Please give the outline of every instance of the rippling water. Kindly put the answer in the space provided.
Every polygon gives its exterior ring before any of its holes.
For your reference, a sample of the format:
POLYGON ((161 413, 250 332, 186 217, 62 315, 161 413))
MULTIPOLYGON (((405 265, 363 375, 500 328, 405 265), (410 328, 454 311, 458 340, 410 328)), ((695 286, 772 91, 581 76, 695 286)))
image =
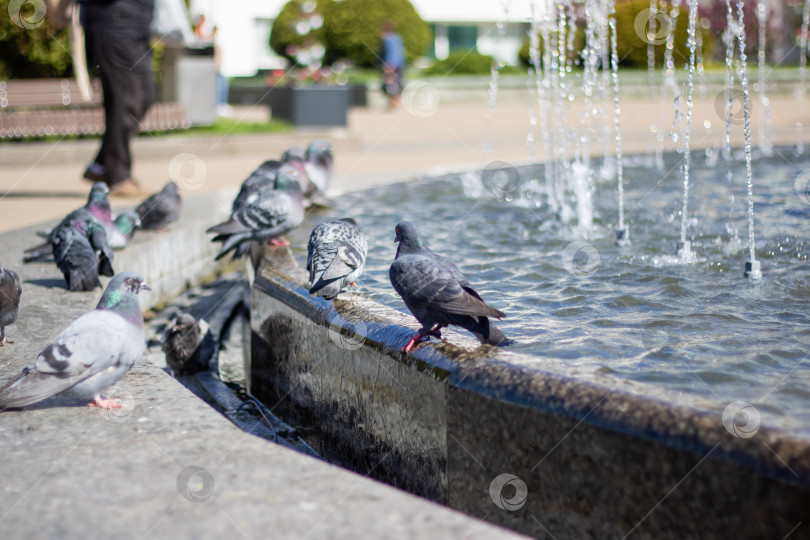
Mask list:
MULTIPOLYGON (((594 195, 594 229, 585 236, 576 231, 576 223, 564 224, 548 209, 542 196, 510 202, 492 193, 476 178, 457 175, 423 179, 341 196, 332 209, 311 215, 292 236, 297 256, 304 265, 306 240, 313 225, 332 217, 352 216, 363 225, 370 244, 366 271, 358 283, 361 292, 399 311, 408 312, 388 281, 388 268, 395 254, 394 225, 403 219, 416 222, 431 249, 454 260, 486 301, 508 314, 497 326, 516 341, 504 358, 532 356, 539 367, 576 376, 617 377, 694 402, 720 408, 737 399, 753 404, 765 419, 810 435, 810 328, 807 236, 810 228, 810 201, 794 193, 794 181, 810 164, 776 160, 754 163, 756 251, 764 277, 758 284, 741 277, 748 254, 747 207, 744 164, 733 164, 729 183, 727 166, 709 167, 693 158, 688 231, 697 262, 679 265, 673 255, 679 235, 682 188, 678 155, 672 155, 661 173, 640 160, 625 166, 625 208, 633 245, 621 248, 614 245, 617 204, 615 182, 597 183, 594 195)), ((519 174, 524 185, 533 178, 542 178, 542 168, 523 168, 519 174)))

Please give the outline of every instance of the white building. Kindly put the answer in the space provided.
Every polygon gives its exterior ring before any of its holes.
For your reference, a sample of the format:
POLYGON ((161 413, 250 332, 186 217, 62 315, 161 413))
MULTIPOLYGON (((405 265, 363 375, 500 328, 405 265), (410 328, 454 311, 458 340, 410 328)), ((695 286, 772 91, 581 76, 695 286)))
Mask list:
MULTIPOLYGON (((430 25, 434 35, 434 43, 428 53, 429 57, 443 59, 453 50, 460 49, 468 50, 474 47, 479 53, 496 55, 511 65, 519 61, 517 54, 526 33, 531 16, 531 0, 505 1, 510 6, 506 15, 501 0, 490 0, 483 2, 472 2, 461 0, 410 0, 418 13, 430 25), (498 46, 496 23, 507 17, 508 23, 498 46)), ((285 60, 277 56, 269 47, 269 39, 273 21, 287 0, 191 0, 192 19, 203 13, 218 29, 218 39, 222 52, 222 71, 225 76, 251 76, 261 69, 275 69, 285 67, 285 60)))

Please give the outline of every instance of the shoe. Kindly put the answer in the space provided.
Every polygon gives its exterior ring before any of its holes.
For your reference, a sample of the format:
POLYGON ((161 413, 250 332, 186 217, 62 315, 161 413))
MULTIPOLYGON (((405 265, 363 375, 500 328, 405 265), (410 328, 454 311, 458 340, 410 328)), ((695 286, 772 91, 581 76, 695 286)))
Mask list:
POLYGON ((107 182, 106 168, 102 165, 98 163, 94 162, 88 166, 83 175, 83 178, 91 182, 107 182))
POLYGON ((121 197, 137 197, 144 196, 146 193, 137 181, 131 178, 110 186, 110 196, 121 197))

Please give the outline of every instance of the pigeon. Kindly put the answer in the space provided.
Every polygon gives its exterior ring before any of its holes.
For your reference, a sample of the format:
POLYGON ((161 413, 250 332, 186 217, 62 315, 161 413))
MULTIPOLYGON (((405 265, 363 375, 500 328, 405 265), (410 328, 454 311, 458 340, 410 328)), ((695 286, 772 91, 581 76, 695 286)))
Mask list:
POLYGON ((110 247, 114 249, 123 249, 129 244, 134 236, 136 230, 142 227, 141 219, 138 214, 133 211, 129 211, 121 213, 115 218, 112 233, 108 238, 110 247))
POLYGON ((0 265, 0 347, 6 343, 12 344, 14 343, 5 337, 5 328, 16 322, 22 289, 19 277, 17 273, 0 265))
POLYGON ((309 189, 309 181, 305 165, 305 149, 300 146, 293 146, 285 151, 282 155, 280 161, 283 164, 293 167, 298 173, 302 191, 306 194, 309 189))
POLYGON ((288 243, 276 238, 296 227, 304 220, 303 197, 295 170, 283 164, 277 171, 272 185, 257 186, 238 207, 235 200, 230 220, 210 228, 206 232, 217 234, 212 241, 222 242, 223 246, 215 260, 220 259, 233 250, 233 259, 239 258, 248 252, 252 241, 268 242, 274 245, 288 245, 288 243))
POLYGON ((114 276, 114 271, 112 266, 113 254, 107 240, 106 233, 103 227, 91 216, 61 225, 55 229, 52 244, 54 260, 64 276, 69 290, 76 291, 89 291, 101 286, 98 275, 114 276))
POLYGON ((165 354, 167 364, 175 375, 188 375, 209 369, 210 362, 215 352, 215 345, 213 336, 209 329, 208 323, 204 319, 196 320, 190 313, 184 313, 175 319, 164 335, 162 349, 165 354))
POLYGON ((154 230, 161 230, 179 219, 182 206, 182 199, 178 193, 178 187, 175 182, 170 181, 163 187, 161 191, 151 195, 138 205, 135 211, 140 217, 143 229, 154 230))
POLYGON ((309 290, 310 295, 333 299, 338 295, 342 287, 350 284, 356 286, 354 282, 362 273, 368 248, 367 241, 359 224, 353 218, 342 218, 317 225, 311 233, 308 244, 307 270, 309 271, 311 286, 309 290))
POLYGON ((308 188, 304 191, 306 199, 313 205, 330 207, 332 205, 325 195, 332 181, 333 169, 333 150, 331 141, 323 139, 314 139, 306 149, 304 166, 308 180, 308 188))
POLYGON ((118 381, 145 352, 144 321, 136 294, 143 290, 150 290, 139 274, 132 272, 123 272, 116 275, 107 286, 96 308, 75 320, 49 345, 39 354, 33 364, 23 369, 21 374, 0 389, 0 410, 24 407, 63 392, 74 397, 91 400, 90 405, 109 409, 121 407, 121 402, 101 397, 101 391, 118 381))
POLYGON ((401 222, 395 228, 395 242, 400 242, 395 259, 389 270, 389 278, 395 290, 402 298, 405 304, 422 326, 401 351, 408 352, 414 345, 428 336, 441 337, 441 329, 451 324, 463 327, 472 333, 484 344, 505 345, 511 342, 502 332, 490 323, 488 317, 503 318, 504 313, 486 304, 472 287, 455 264, 449 260, 432 252, 422 241, 415 225, 409 222, 401 222))
POLYGON ((240 186, 240 190, 232 204, 232 215, 238 209, 246 206, 255 201, 260 191, 266 187, 272 189, 275 181, 277 171, 282 165, 279 161, 273 160, 268 160, 261 164, 240 186))
POLYGON ((68 214, 57 226, 50 230, 36 232, 40 236, 46 238, 46 242, 26 250, 26 256, 24 262, 40 261, 52 253, 52 243, 56 230, 66 223, 91 216, 95 219, 104 227, 108 237, 114 235, 114 226, 108 196, 109 188, 104 182, 95 182, 89 194, 87 203, 82 207, 68 214))

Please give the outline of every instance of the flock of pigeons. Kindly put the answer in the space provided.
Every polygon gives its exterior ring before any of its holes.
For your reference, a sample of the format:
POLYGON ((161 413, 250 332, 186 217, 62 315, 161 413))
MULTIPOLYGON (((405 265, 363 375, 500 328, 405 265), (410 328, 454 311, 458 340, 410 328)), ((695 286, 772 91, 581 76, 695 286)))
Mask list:
MULTIPOLYGON (((75 320, 13 380, 0 389, 0 410, 24 407, 60 393, 91 400, 89 405, 107 408, 121 407, 120 402, 103 398, 100 392, 120 379, 145 350, 144 321, 136 295, 149 287, 136 272, 112 272, 113 249, 122 249, 130 242, 137 228, 161 230, 179 218, 182 204, 175 182, 169 182, 162 190, 142 202, 134 212, 125 212, 113 219, 104 183, 94 184, 86 205, 70 213, 54 229, 38 233, 47 241, 26 251, 24 262, 42 261, 52 255, 70 290, 88 291, 100 286, 99 275, 113 276, 95 309, 75 320)), ((242 184, 228 220, 207 230, 222 246, 216 260, 232 252, 233 259, 245 255, 254 244, 289 245, 280 237, 302 223, 307 207, 330 205, 325 195, 333 172, 332 146, 329 141, 315 140, 305 149, 295 146, 284 153, 279 160, 264 161, 242 184)), ((395 227, 395 242, 399 244, 388 274, 393 287, 422 326, 401 351, 408 352, 422 340, 441 337, 441 330, 452 324, 472 332, 482 344, 506 345, 512 342, 488 320, 505 314, 485 303, 454 263, 426 248, 414 223, 402 222, 395 227)), ((361 225, 351 217, 322 222, 309 235, 307 263, 311 295, 333 300, 346 287, 354 286, 364 269, 368 247, 361 225)), ((190 372, 196 352, 207 334, 189 314, 180 314, 165 334, 164 347, 169 365, 178 373, 190 372)), ((5 336, 5 327, 15 323, 22 290, 18 274, 0 266, 0 346, 10 342, 5 336)))

